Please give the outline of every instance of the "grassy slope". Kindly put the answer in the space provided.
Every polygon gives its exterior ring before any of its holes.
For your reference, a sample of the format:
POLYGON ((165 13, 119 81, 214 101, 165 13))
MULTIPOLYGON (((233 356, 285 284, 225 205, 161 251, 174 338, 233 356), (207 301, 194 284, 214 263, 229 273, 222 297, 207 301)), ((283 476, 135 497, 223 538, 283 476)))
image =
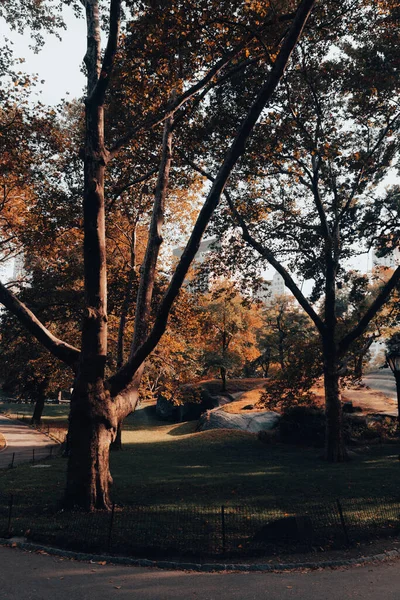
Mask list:
MULTIPOLYGON (((113 495, 117 503, 169 504, 273 504, 291 507, 330 501, 336 498, 376 497, 397 496, 399 463, 397 446, 382 447, 374 446, 355 456, 349 464, 327 465, 320 457, 321 451, 281 445, 264 445, 252 434, 228 430, 193 433, 196 423, 168 424, 155 420, 153 406, 144 406, 127 420, 123 451, 111 455, 111 467, 115 482, 113 495)), ((61 496, 65 478, 66 459, 52 460, 50 468, 36 469, 28 465, 2 472, 0 478, 0 491, 24 496, 28 509, 35 505, 54 504, 61 496)))

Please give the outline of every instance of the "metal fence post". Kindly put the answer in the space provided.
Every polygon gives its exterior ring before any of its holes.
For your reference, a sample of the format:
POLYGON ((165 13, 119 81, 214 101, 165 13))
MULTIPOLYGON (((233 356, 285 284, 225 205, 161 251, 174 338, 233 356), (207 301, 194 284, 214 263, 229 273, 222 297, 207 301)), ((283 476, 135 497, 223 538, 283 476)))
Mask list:
POLYGON ((15 453, 16 452, 13 452, 12 457, 11 463, 10 463, 9 467, 12 468, 14 467, 15 453))
POLYGON ((107 552, 111 552, 112 536, 112 532, 114 520, 115 504, 115 502, 113 502, 110 517, 107 545, 107 552))
POLYGON ((345 539, 346 545, 350 547, 350 541, 345 521, 341 504, 338 498, 337 500, 337 504, 341 523, 345 539))
POLYGON ((7 534, 10 538, 11 534, 11 524, 12 516, 13 502, 14 498, 13 495, 10 495, 9 501, 8 520, 7 530, 7 534))
POLYGON ((221 507, 221 519, 222 539, 222 554, 224 555, 226 551, 226 537, 225 518, 225 508, 223 504, 221 507))
POLYGON ((32 452, 32 463, 34 466, 35 462, 35 450, 33 447, 32 452))

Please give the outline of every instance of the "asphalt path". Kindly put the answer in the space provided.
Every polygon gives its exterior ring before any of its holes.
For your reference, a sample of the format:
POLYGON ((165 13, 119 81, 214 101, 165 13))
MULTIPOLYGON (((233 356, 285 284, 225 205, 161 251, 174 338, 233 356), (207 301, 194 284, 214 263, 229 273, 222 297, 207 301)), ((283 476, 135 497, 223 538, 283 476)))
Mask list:
POLYGON ((48 555, 25 552, 15 548, 0 547, 0 600, 44 600, 56 598, 60 600, 111 600, 115 599, 133 600, 328 600, 362 599, 367 600, 400 600, 400 562, 394 561, 347 568, 275 573, 232 572, 216 573, 198 573, 179 571, 167 571, 154 569, 79 562, 48 555))
POLYGON ((369 387, 372 389, 382 392, 392 399, 396 400, 397 396, 395 380, 391 370, 388 368, 372 372, 365 376, 362 381, 369 387))
POLYGON ((7 445, 5 449, 0 452, 0 469, 9 467, 14 456, 14 465, 19 464, 33 460, 33 449, 36 461, 50 454, 50 447, 58 447, 58 444, 45 435, 18 422, 1 415, 0 418, 0 433, 5 437, 7 445))

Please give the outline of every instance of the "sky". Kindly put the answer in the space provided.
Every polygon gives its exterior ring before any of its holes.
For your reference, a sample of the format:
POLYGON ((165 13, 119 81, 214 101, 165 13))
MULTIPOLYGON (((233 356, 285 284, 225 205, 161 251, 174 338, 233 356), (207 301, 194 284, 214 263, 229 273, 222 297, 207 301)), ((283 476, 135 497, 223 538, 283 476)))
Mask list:
POLYGON ((39 53, 35 54, 30 48, 31 38, 28 30, 24 35, 20 35, 10 30, 4 22, 0 22, 1 36, 9 38, 13 43, 15 57, 25 59, 25 63, 21 66, 21 70, 31 74, 37 73, 40 80, 44 80, 44 84, 39 84, 36 89, 41 91, 40 100, 46 104, 55 105, 63 98, 71 99, 75 97, 80 97, 85 84, 85 78, 81 71, 81 67, 86 48, 86 28, 84 19, 77 19, 70 8, 64 7, 64 18, 68 28, 59 32, 62 38, 61 42, 53 35, 45 35, 45 44, 39 53))

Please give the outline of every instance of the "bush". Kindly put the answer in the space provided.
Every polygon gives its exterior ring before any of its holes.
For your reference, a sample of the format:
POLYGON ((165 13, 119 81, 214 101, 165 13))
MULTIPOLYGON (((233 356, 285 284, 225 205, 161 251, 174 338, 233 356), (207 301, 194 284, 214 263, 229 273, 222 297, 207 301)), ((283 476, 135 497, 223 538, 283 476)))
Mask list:
POLYGON ((276 441, 277 437, 277 432, 276 428, 271 430, 262 430, 258 432, 257 436, 258 440, 265 444, 270 444, 276 441))
POLYGON ((310 445, 316 447, 323 447, 325 438, 325 415, 323 410, 313 407, 299 405, 292 407, 286 409, 279 422, 279 426, 280 438, 282 442, 299 444, 304 445, 310 445))
MULTIPOLYGON (((325 439, 325 415, 323 410, 316 407, 300 406, 294 406, 285 410, 278 424, 280 440, 285 443, 291 443, 316 447, 323 447, 325 439)), ((343 428, 345 443, 360 444, 370 442, 374 440, 383 442, 397 439, 397 420, 389 417, 383 417, 372 420, 364 416, 344 413, 343 418, 343 428)))
POLYGON ((373 418, 373 416, 365 417, 350 415, 345 415, 344 424, 345 440, 352 442, 366 442, 376 440, 383 442, 392 441, 397 438, 397 419, 389 417, 381 416, 373 418))

